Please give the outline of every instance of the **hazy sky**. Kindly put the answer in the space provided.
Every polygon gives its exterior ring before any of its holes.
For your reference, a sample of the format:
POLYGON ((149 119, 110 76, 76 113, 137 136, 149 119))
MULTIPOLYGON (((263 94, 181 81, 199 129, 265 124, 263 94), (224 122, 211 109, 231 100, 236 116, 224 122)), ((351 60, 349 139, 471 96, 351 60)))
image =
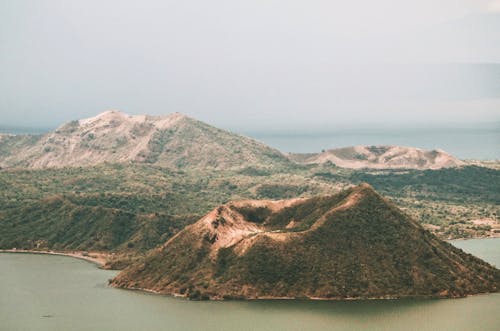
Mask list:
POLYGON ((131 114, 166 114, 178 111, 219 126, 239 130, 255 130, 276 127, 327 127, 364 125, 457 124, 500 121, 500 0, 394 0, 338 1, 334 0, 170 1, 129 1, 1 0, 0 5, 0 125, 43 127, 54 127, 65 121, 92 116, 108 109, 118 109, 131 114))

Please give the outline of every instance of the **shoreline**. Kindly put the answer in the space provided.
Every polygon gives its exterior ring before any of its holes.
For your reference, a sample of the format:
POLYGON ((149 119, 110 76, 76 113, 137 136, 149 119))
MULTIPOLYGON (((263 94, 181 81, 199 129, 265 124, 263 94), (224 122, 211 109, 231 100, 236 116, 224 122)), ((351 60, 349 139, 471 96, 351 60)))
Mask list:
POLYGON ((410 300, 449 300, 464 299, 470 297, 480 296, 494 294, 500 294, 500 292, 483 292, 467 294, 457 296, 437 295, 390 295, 374 297, 312 297, 307 296, 301 297, 278 297, 268 296, 246 297, 243 296, 231 298, 215 297, 211 297, 207 299, 190 299, 188 296, 173 292, 162 292, 155 290, 146 288, 134 287, 125 287, 110 283, 109 286, 113 288, 128 291, 132 291, 161 296, 184 299, 190 301, 214 301, 218 302, 239 301, 243 302, 262 301, 292 301, 315 302, 343 302, 366 301, 387 301, 410 300))
POLYGON ((111 254, 99 252, 93 252, 75 251, 71 251, 35 250, 13 249, 0 249, 0 253, 13 253, 36 254, 55 255, 62 256, 66 256, 76 258, 90 262, 95 264, 99 267, 103 267, 106 263, 111 254))
POLYGON ((476 237, 464 238, 446 239, 440 239, 446 242, 459 241, 476 240, 493 239, 500 239, 500 234, 494 236, 476 237))

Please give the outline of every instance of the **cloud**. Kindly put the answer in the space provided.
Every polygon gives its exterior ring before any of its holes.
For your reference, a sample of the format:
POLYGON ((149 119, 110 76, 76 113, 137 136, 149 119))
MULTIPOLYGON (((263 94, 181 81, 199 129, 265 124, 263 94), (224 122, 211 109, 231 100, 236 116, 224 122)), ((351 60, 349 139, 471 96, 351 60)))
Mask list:
POLYGON ((500 0, 492 0, 494 1, 490 1, 487 6, 487 11, 490 12, 496 13, 500 13, 500 0))

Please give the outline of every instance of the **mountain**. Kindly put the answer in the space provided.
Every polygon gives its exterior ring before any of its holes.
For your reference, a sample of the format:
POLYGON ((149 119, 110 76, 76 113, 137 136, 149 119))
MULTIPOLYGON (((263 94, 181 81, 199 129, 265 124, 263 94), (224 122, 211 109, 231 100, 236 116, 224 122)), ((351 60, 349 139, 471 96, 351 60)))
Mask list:
POLYGON ((393 146, 355 146, 329 150, 316 154, 291 154, 290 158, 296 162, 307 164, 321 164, 331 162, 339 167, 355 169, 395 169, 399 168, 404 169, 437 169, 462 166, 464 162, 459 160, 442 150, 433 150, 429 151, 411 147, 393 146))
POLYGON ((475 293, 496 292, 500 287, 500 271, 479 259, 439 239, 423 228, 365 183, 335 195, 302 199, 271 201, 249 200, 229 203, 218 207, 197 222, 187 227, 148 255, 144 261, 130 265, 111 282, 115 286, 134 289, 143 289, 165 294, 182 295, 195 299, 247 298, 252 299, 279 298, 344 299, 414 297, 457 297, 475 293))
POLYGON ((122 163, 127 162, 144 163, 167 167, 184 168, 205 168, 224 169, 236 167, 258 165, 268 167, 290 163, 280 152, 252 139, 227 132, 178 113, 162 116, 154 116, 142 115, 132 116, 116 111, 107 111, 95 117, 67 123, 56 130, 42 136, 22 136, 4 135, 0 136, 0 167, 60 168, 95 165, 102 163, 122 163))

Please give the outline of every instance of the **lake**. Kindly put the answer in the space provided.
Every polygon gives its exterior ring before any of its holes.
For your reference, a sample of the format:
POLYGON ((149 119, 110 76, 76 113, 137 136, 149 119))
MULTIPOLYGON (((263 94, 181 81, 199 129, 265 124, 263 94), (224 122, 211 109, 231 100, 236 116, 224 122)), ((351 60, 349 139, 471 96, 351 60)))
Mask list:
POLYGON ((415 147, 426 149, 442 149, 461 159, 495 160, 500 158, 500 128, 493 126, 458 129, 443 128, 439 129, 388 129, 384 130, 334 129, 322 133, 288 132, 247 132, 246 134, 275 148, 285 153, 296 153, 319 152, 323 149, 330 149, 358 145, 395 145, 415 147))
MULTIPOLYGON (((12 253, 0 253, 0 331, 31 330, 107 330, 130 330, 137 331, 160 330, 288 330, 461 330, 500 330, 500 294, 479 295, 462 299, 420 300, 381 300, 344 302, 286 301, 254 301, 196 302, 183 299, 112 288, 107 287, 107 280, 115 275, 116 271, 100 270, 92 263, 74 258, 59 256, 12 253)), ((453 244, 496 265, 500 265, 500 239, 456 240, 453 244)))

